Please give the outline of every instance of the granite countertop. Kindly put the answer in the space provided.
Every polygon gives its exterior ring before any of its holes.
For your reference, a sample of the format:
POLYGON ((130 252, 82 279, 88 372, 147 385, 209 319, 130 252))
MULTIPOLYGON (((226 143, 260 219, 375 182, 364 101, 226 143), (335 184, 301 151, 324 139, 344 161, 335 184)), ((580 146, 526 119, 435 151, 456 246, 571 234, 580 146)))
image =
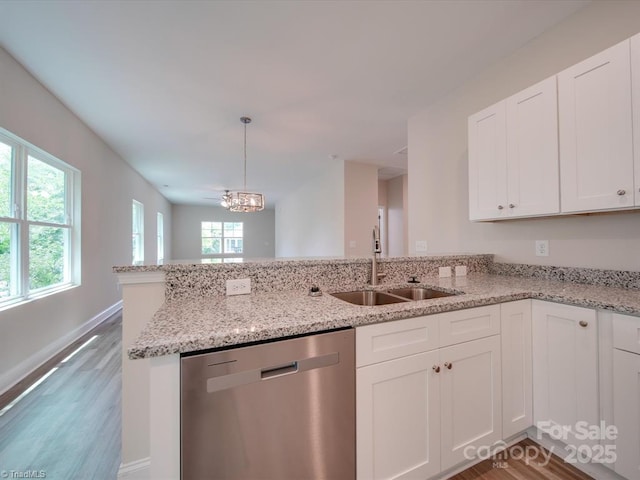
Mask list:
MULTIPOLYGON (((483 274, 475 274, 464 277, 424 279, 421 284, 460 293, 456 296, 378 306, 356 306, 336 298, 325 292, 321 297, 311 297, 299 291, 289 291, 233 296, 217 296, 175 299, 165 302, 128 350, 129 358, 134 359, 189 352, 352 326, 357 326, 529 298, 534 298, 591 308, 602 309, 633 315, 640 316, 640 291, 636 290, 523 277, 483 274)), ((383 285, 376 288, 383 290, 399 285, 383 285)))

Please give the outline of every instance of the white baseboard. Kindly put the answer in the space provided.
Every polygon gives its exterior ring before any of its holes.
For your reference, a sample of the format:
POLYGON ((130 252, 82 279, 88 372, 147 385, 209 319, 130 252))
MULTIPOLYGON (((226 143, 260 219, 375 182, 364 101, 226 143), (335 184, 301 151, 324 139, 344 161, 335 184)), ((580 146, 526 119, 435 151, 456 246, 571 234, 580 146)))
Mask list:
POLYGON ((129 480, 148 480, 150 471, 150 458, 147 457, 142 459, 127 463, 120 466, 117 477, 118 479, 129 480))
POLYGON ((34 354, 24 360, 6 372, 0 374, 0 395, 4 393, 21 380, 26 377, 57 354, 62 350, 107 319, 122 309, 122 301, 119 301, 93 317, 78 327, 34 354))

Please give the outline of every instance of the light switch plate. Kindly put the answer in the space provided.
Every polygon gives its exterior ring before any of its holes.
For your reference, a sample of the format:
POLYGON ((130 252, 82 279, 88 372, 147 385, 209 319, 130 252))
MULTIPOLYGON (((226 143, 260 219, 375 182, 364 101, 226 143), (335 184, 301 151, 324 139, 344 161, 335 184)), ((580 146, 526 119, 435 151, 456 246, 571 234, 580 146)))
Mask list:
POLYGON ((467 266, 455 266, 455 276, 466 276, 467 274, 467 266))
POLYGON ((445 267, 439 267, 439 277, 443 278, 447 277, 451 277, 452 273, 451 267, 447 267, 449 266, 445 267))
POLYGON ((249 278, 244 279, 226 280, 226 295, 232 295, 251 294, 251 282, 249 278))

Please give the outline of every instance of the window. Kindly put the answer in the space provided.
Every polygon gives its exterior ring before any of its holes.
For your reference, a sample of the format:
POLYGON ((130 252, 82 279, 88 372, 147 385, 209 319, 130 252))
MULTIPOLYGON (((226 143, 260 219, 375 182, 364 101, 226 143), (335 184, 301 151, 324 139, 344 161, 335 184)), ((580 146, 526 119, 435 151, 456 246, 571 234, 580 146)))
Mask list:
POLYGON ((237 256, 243 253, 243 222, 209 222, 203 221, 201 224, 201 252, 204 257, 215 259, 224 259, 225 262, 238 261, 242 261, 242 257, 237 256))
POLYGON ((132 265, 142 265, 144 262, 144 205, 134 199, 132 203, 132 265))
POLYGON ((157 263, 161 265, 164 261, 164 229, 163 214, 159 212, 157 214, 157 263))
POLYGON ((45 152, 0 128, 0 304, 22 300, 79 282, 79 212, 77 200, 80 194, 80 172, 45 152))

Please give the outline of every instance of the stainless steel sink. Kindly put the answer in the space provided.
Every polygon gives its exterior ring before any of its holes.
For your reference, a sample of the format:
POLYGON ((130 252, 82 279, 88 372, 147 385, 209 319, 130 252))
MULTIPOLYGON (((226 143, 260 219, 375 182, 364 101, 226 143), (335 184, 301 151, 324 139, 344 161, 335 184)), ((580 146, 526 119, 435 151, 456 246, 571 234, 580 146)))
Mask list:
POLYGON ((425 287, 407 287, 405 288, 401 288, 389 290, 388 293, 409 299, 410 300, 421 300, 438 298, 452 296, 456 294, 441 291, 425 287))
POLYGON ((384 305, 405 302, 409 301, 409 299, 389 294, 384 292, 368 290, 360 290, 362 291, 340 292, 330 294, 333 296, 344 301, 357 305, 369 306, 384 305))

